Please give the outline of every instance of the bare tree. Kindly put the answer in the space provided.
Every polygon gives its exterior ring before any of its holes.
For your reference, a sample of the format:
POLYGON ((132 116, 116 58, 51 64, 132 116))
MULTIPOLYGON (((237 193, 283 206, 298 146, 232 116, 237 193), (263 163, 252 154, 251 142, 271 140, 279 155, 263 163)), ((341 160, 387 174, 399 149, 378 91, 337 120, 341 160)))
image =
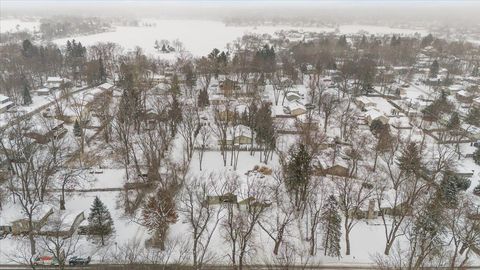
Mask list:
POLYGON ((351 252, 350 247, 350 234, 355 225, 358 223, 358 219, 361 218, 361 211, 365 206, 369 199, 372 193, 372 190, 368 188, 368 181, 365 179, 358 180, 353 178, 344 177, 334 179, 339 198, 339 208, 343 214, 344 220, 345 239, 346 247, 346 255, 350 255, 351 252))
POLYGON ((45 226, 48 228, 48 235, 43 235, 40 237, 41 241, 41 248, 45 249, 49 253, 58 260, 59 265, 60 269, 65 269, 66 263, 66 259, 72 255, 75 254, 77 247, 79 239, 79 235, 75 233, 69 236, 63 233, 68 230, 70 224, 66 224, 66 216, 60 212, 54 214, 52 218, 51 216, 45 226))
POLYGON ((268 187, 268 194, 273 198, 272 207, 268 208, 265 214, 258 223, 261 228, 274 242, 273 254, 278 255, 282 244, 285 242, 284 238, 289 235, 289 226, 295 219, 294 211, 290 211, 295 207, 287 195, 287 192, 283 184, 282 173, 277 171, 274 176, 274 180, 275 182, 268 187))
POLYGON ((194 148, 197 136, 198 136, 200 127, 200 121, 197 108, 192 106, 183 106, 183 112, 182 121, 178 125, 178 133, 180 134, 184 141, 186 148, 187 159, 190 160, 193 156, 194 148))
POLYGON ((238 265, 238 269, 243 269, 245 260, 252 248, 252 241, 254 234, 256 225, 265 212, 269 205, 266 198, 264 197, 266 193, 265 190, 266 186, 257 180, 250 177, 247 180, 247 184, 244 190, 240 189, 239 190, 245 200, 236 204, 228 204, 226 208, 227 214, 221 225, 224 233, 224 237, 231 247, 231 253, 229 256, 231 261, 234 266, 238 265))
POLYGON ((200 128, 198 136, 199 136, 199 141, 198 139, 197 144, 199 144, 197 151, 199 160, 199 165, 200 171, 202 170, 202 166, 204 154, 206 149, 208 145, 207 144, 209 140, 210 136, 210 129, 206 124, 202 124, 200 128))
POLYGON ((222 207, 213 205, 208 202, 208 197, 213 195, 215 191, 215 181, 218 180, 212 173, 206 179, 198 177, 194 177, 186 181, 181 202, 180 210, 189 224, 191 229, 193 265, 195 269, 202 269, 203 265, 212 259, 209 253, 209 247, 213 234, 214 234, 221 219, 221 215, 222 207))

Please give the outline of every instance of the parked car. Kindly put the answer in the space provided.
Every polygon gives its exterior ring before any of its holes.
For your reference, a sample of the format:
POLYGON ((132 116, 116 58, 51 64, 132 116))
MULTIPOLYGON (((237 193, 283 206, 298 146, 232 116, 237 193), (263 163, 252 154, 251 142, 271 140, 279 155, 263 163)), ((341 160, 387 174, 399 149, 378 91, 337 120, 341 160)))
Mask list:
POLYGON ((55 257, 51 256, 39 256, 35 258, 33 264, 36 265, 51 265, 58 266, 59 264, 58 260, 55 257))
POLYGON ((69 259, 69 265, 73 266, 78 265, 88 265, 90 263, 91 259, 91 257, 90 256, 86 258, 78 257, 79 256, 74 256, 69 259))

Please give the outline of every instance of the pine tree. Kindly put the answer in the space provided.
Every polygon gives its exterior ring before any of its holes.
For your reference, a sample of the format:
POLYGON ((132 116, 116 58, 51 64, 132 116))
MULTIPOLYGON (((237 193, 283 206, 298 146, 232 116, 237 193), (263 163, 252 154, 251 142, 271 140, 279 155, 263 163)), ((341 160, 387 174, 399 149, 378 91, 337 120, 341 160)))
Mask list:
POLYGON ((437 60, 434 60, 431 65, 430 67, 430 71, 429 76, 432 78, 436 78, 438 74, 439 70, 439 64, 437 60))
POLYGON ((206 90, 201 90, 199 91, 198 100, 198 106, 200 107, 204 107, 209 106, 209 98, 208 91, 206 90))
POLYGON ((101 200, 97 197, 95 197, 93 204, 90 210, 91 210, 90 214, 88 218, 89 228, 89 235, 99 236, 101 239, 102 246, 105 245, 105 238, 110 235, 114 232, 114 224, 110 214, 108 210, 101 200))
POLYGON ((446 207, 451 208, 453 208, 457 206, 458 202, 458 188, 454 178, 450 177, 444 177, 440 185, 441 196, 446 207))
POLYGON ((298 210, 301 210, 302 202, 306 202, 305 201, 307 197, 308 187, 310 183, 312 171, 312 167, 311 163, 312 159, 312 155, 308 152, 307 148, 304 144, 300 144, 297 146, 295 146, 290 149, 290 158, 288 162, 284 168, 285 180, 285 184, 289 192, 293 198, 294 203, 298 210))
POLYGON ((480 108, 474 107, 472 107, 465 118, 465 122, 470 125, 480 126, 480 108))
POLYGON ((75 120, 73 130, 74 136, 79 137, 82 135, 82 130, 79 124, 78 120, 75 120))
POLYGON ((460 127, 460 120, 459 116, 457 112, 453 112, 451 116, 447 125, 447 127, 449 130, 453 130, 461 128, 460 127))
POLYGON ((323 243, 324 255, 334 257, 340 257, 340 253, 341 227, 341 218, 338 212, 338 204, 334 196, 330 195, 328 200, 324 208, 325 209, 322 215, 322 222, 324 230, 323 243))
POLYGON ((103 61, 102 57, 100 57, 98 61, 99 67, 99 76, 100 82, 104 83, 106 81, 107 77, 106 71, 103 61))
POLYGON ((402 155, 398 158, 399 168, 403 171, 408 175, 417 175, 420 171, 422 167, 423 163, 422 162, 421 154, 416 143, 412 142, 407 145, 402 151, 402 155))
POLYGON ((27 85, 25 83, 24 87, 22 95, 23 95, 23 103, 24 105, 28 105, 32 104, 32 99, 30 93, 30 92, 27 85))

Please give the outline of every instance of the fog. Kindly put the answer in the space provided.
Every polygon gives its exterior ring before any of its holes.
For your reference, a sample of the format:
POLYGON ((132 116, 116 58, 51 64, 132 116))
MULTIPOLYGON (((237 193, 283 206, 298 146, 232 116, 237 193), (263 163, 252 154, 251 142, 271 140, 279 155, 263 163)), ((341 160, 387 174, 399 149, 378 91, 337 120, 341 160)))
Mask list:
POLYGON ((150 17, 170 19, 199 19, 224 20, 241 19, 245 20, 296 19, 322 21, 328 23, 393 23, 442 24, 471 26, 480 23, 480 3, 476 1, 176 1, 66 1, 12 1, 0 0, 0 15, 2 19, 31 16, 49 17, 56 15, 65 15, 111 17, 128 17, 135 18, 150 17))

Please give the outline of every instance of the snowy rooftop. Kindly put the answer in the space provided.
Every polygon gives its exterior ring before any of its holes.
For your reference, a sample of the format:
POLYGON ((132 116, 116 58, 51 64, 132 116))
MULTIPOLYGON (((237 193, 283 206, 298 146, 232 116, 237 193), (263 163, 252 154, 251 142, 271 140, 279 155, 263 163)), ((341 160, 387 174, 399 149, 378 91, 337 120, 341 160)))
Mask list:
POLYGON ((0 103, 2 103, 10 99, 8 96, 2 95, 0 93, 0 103))
POLYGON ((49 82, 56 83, 63 82, 63 79, 60 77, 48 77, 47 80, 47 82, 51 83, 49 82))

